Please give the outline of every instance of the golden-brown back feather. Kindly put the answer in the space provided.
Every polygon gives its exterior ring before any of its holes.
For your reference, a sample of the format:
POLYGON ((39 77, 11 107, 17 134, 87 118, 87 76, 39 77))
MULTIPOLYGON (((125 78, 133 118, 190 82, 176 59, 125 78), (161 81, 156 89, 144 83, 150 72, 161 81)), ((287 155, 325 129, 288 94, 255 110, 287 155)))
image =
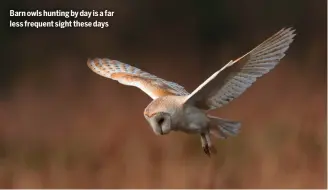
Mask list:
POLYGON ((98 58, 93 60, 89 59, 87 62, 88 67, 93 71, 101 76, 115 80, 125 85, 137 87, 154 99, 161 97, 170 95, 181 96, 187 95, 189 94, 183 87, 178 84, 173 82, 167 81, 156 76, 124 63, 115 60, 103 59, 98 58))

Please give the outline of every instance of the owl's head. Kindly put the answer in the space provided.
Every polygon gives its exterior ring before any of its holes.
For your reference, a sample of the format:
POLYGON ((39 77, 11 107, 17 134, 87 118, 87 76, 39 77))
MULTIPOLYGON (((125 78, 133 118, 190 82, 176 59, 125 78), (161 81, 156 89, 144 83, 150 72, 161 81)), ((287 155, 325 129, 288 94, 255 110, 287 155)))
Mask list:
POLYGON ((171 125, 171 117, 169 113, 162 112, 158 112, 156 113, 151 114, 153 115, 149 115, 145 114, 145 117, 148 122, 152 128, 155 134, 159 135, 163 135, 167 134, 172 130, 171 125))

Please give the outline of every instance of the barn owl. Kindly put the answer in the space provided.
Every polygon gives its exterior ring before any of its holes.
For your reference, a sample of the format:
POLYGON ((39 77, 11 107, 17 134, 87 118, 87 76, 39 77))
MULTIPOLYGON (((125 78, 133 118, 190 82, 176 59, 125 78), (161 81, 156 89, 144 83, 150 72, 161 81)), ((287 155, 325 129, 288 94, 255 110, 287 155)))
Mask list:
POLYGON ((229 62, 213 74, 205 81, 195 89, 192 93, 188 93, 183 86, 173 82, 167 81, 133 66, 114 60, 104 58, 88 59, 87 64, 92 71, 100 75, 117 81, 122 84, 137 87, 153 99, 151 103, 144 109, 144 116, 147 121, 156 135, 164 135, 174 131, 179 131, 191 134, 199 134, 203 151, 209 156, 217 152, 211 141, 210 136, 224 139, 230 136, 234 136, 240 131, 241 123, 209 115, 208 111, 222 107, 238 97, 260 77, 267 73, 277 65, 284 56, 295 35, 292 28, 284 28, 279 31, 249 52, 238 58, 229 62), (219 76, 227 76, 223 81, 219 76))

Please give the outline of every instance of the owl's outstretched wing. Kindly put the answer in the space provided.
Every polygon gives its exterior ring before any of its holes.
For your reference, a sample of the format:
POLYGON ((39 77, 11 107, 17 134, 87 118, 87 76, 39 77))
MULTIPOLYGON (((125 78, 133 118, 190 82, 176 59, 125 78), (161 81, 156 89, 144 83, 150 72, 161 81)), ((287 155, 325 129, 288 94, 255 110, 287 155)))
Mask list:
POLYGON ((164 96, 168 95, 172 95, 181 96, 190 94, 183 87, 176 83, 167 81, 156 76, 124 63, 114 60, 97 58, 92 60, 90 58, 87 62, 88 67, 93 71, 101 76, 115 80, 124 85, 133 86, 137 87, 143 91, 153 99, 164 96))
POLYGON ((246 54, 239 58, 233 61, 231 61, 218 71, 211 76, 189 95, 186 104, 190 104, 204 110, 210 110, 224 106, 239 96, 259 78, 274 68, 285 55, 285 53, 289 46, 292 42, 295 35, 293 30, 290 28, 281 30, 246 54), (219 72, 221 76, 227 76, 225 80, 218 76, 219 72), (228 73, 232 73, 229 76, 228 73))

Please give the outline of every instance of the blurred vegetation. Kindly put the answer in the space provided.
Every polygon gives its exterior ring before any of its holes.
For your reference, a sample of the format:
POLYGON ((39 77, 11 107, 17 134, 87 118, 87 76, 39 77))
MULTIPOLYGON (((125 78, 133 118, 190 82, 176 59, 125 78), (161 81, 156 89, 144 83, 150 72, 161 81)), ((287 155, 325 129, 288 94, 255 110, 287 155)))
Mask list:
POLYGON ((289 0, 264 1, 260 0, 246 1, 175 1, 171 0, 161 1, 142 0, 138 1, 60 1, 15 0, 3 2, 3 18, 6 23, 11 19, 8 14, 8 9, 68 9, 72 7, 82 9, 107 9, 115 11, 115 16, 107 19, 111 25, 108 29, 21 29, 5 27, 1 31, 5 60, 1 62, 0 85, 0 188, 326 188, 326 125, 326 75, 327 39, 326 0, 311 1, 289 0), (229 105, 212 113, 217 116, 242 121, 242 131, 240 135, 225 141, 217 140, 215 144, 220 153, 214 157, 208 158, 201 150, 199 137, 176 133, 161 137, 155 136, 144 119, 142 112, 151 99, 137 89, 124 86, 96 75, 90 71, 86 65, 87 58, 106 57, 127 63, 169 80, 177 82, 191 91, 211 74, 230 60, 242 55, 280 29, 289 25, 297 29, 297 37, 278 67, 260 80, 242 96, 229 105))

